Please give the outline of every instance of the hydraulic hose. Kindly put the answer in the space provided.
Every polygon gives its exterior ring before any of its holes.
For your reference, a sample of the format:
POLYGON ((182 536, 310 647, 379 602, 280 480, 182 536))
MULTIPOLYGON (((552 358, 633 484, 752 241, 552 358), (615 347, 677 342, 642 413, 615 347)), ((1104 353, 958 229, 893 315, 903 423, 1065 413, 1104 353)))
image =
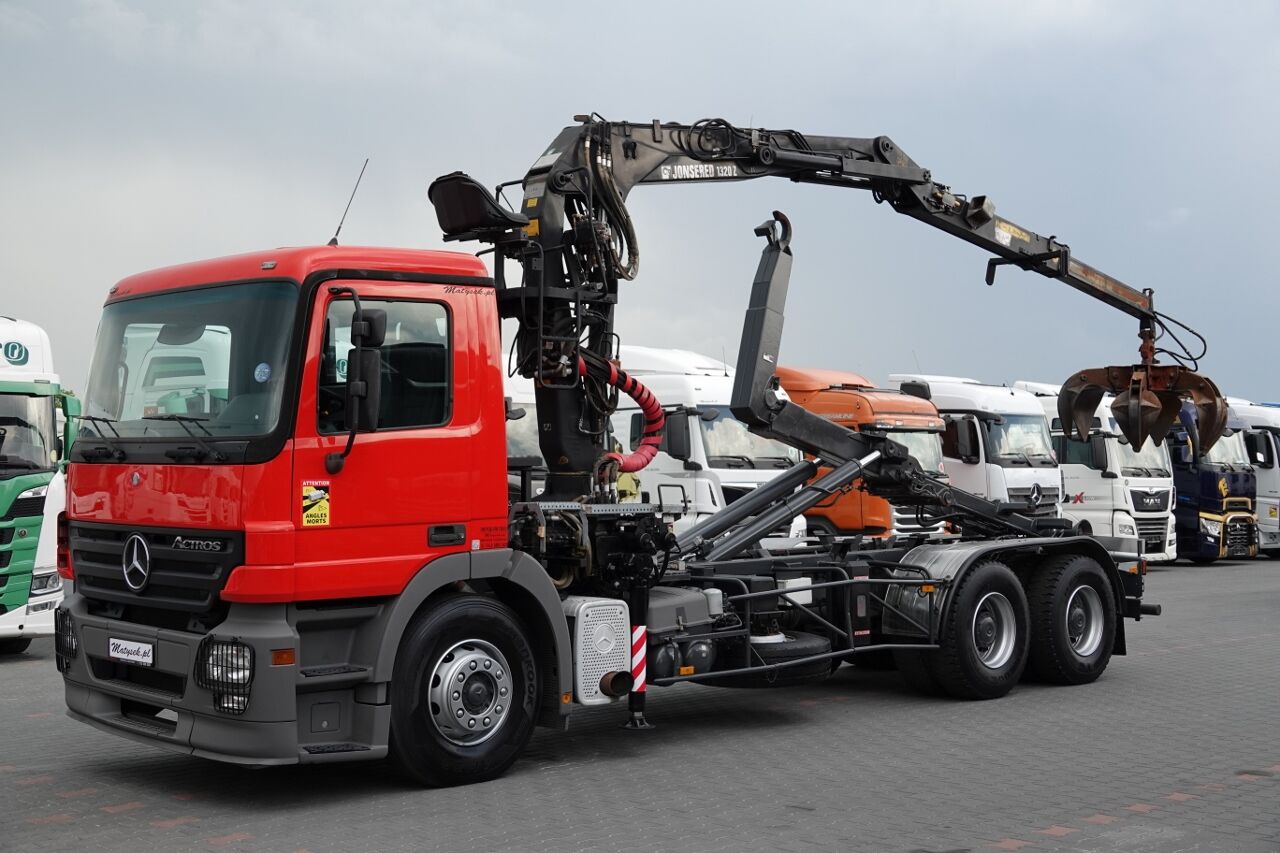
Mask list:
POLYGON ((636 402, 645 419, 644 431, 637 447, 633 452, 626 454, 610 451, 604 454, 602 463, 616 463, 620 473, 633 473, 647 466, 657 454, 662 438, 665 421, 665 414, 659 401, 647 387, 609 361, 588 352, 586 357, 580 356, 578 363, 579 374, 585 377, 589 375, 602 380, 626 394, 636 402))

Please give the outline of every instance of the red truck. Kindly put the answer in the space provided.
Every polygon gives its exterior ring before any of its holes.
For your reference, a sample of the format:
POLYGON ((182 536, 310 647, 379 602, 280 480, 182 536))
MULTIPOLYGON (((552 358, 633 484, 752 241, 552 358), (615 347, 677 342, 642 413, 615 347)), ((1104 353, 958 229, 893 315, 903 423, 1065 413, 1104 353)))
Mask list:
MULTIPOLYGON (((1093 681, 1126 646, 1124 620, 1159 611, 1144 602, 1137 543, 1101 542, 960 492, 924 472, 905 447, 882 435, 854 432, 788 402, 774 375, 791 260, 790 229, 782 215, 756 231, 766 239, 747 314, 730 408, 750 428, 813 456, 679 536, 670 531, 681 501, 618 502, 617 478, 646 464, 664 440, 662 405, 612 360, 618 280, 635 274, 634 234, 621 201, 640 173, 712 179, 742 177, 747 166, 795 178, 806 168, 793 163, 837 144, 849 173, 872 175, 881 198, 899 181, 930 199, 939 186, 879 137, 859 160, 847 141, 813 136, 798 150, 796 132, 752 132, 760 147, 705 161, 707 141, 689 147, 698 127, 655 124, 639 154, 634 131, 593 119, 568 130, 526 177, 522 214, 503 209, 480 185, 457 173, 437 180, 430 192, 447 239, 481 239, 524 266, 520 286, 467 253, 334 246, 282 249, 172 267, 127 278, 110 290, 103 312, 60 526, 60 571, 75 587, 56 615, 56 651, 71 716, 119 736, 189 754, 249 765, 393 758, 416 780, 437 785, 492 779, 515 761, 536 725, 564 728, 573 707, 626 700, 628 727, 644 729, 647 688, 689 681, 736 687, 775 687, 820 680, 853 654, 889 653, 914 685, 968 699, 999 698, 1029 670, 1069 685, 1093 681), (957 539, 859 552, 837 541, 768 553, 760 538, 860 477, 866 488, 902 506, 947 518, 957 539), (534 381, 546 488, 509 497, 504 423, 519 415, 504 398, 501 317, 520 321, 513 367, 534 381), (620 392, 632 396, 647 419, 635 452, 615 452, 603 427, 620 392), (652 145, 676 146, 651 163, 652 145), (589 152, 612 146, 608 162, 589 152)), ((968 227, 965 238, 1007 255, 987 201, 938 210, 948 230, 968 227)), ((1143 297, 1106 277, 1108 300, 1143 297)), ((1028 267, 1061 277, 1039 260, 1028 267)))

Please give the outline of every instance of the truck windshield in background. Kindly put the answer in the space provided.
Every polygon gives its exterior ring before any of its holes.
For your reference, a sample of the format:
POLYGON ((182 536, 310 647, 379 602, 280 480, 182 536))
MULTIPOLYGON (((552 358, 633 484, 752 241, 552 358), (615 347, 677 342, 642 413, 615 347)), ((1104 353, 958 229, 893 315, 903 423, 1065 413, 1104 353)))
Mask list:
POLYGON ((1039 415, 1003 415, 998 418, 984 419, 990 456, 1001 465, 1052 467, 1056 464, 1047 423, 1044 417, 1039 415))
POLYGON ((107 305, 101 321, 86 398, 82 433, 112 438, 190 437, 182 421, 195 422, 215 438, 269 434, 278 423, 298 289, 288 282, 270 281, 212 287, 129 299, 107 305))
POLYGON ((1151 477, 1167 477, 1171 475, 1167 449, 1162 445, 1157 446, 1152 439, 1148 439, 1139 451, 1135 451, 1130 443, 1122 438, 1118 438, 1113 445, 1117 449, 1118 465, 1123 476, 1151 477))
POLYGON ((0 395, 0 478, 28 472, 50 470, 57 464, 58 448, 53 397, 15 394, 0 395))
POLYGON ((802 456, 799 451, 778 441, 767 439, 750 432, 746 426, 729 414, 727 407, 718 412, 713 420, 699 419, 708 463, 714 468, 787 468, 801 460, 802 456))
POLYGON ((1218 464, 1242 468, 1249 466, 1250 464, 1243 431, 1237 430, 1230 435, 1221 437, 1210 449, 1205 456, 1206 461, 1218 464))
POLYGON ((945 473, 940 433, 924 431, 893 431, 888 433, 889 438, 907 447, 910 454, 919 464, 924 471, 932 475, 941 475, 945 473))

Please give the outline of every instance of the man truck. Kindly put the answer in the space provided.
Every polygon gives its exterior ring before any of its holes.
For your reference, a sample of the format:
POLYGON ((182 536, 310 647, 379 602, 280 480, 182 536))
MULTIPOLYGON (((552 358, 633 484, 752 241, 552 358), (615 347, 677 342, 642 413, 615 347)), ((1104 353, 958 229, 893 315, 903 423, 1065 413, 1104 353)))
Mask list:
POLYGON ((1044 411, 1032 394, 1017 388, 989 385, 970 378, 915 374, 892 374, 889 379, 905 389, 916 383, 928 383, 932 401, 947 422, 942 443, 947 474, 958 487, 991 500, 1019 505, 1026 514, 1042 517, 1058 517, 1062 480, 1044 411))
POLYGON ((54 371, 49 335, 36 324, 8 317, 0 317, 0 655, 18 654, 26 650, 34 638, 53 635, 55 609, 62 600, 62 581, 56 570, 56 519, 65 502, 65 478, 62 469, 71 440, 72 419, 77 412, 75 398, 62 389, 54 371))
POLYGON ((1151 562, 1172 562, 1177 559, 1176 534, 1173 512, 1173 490, 1172 467, 1167 446, 1149 440, 1137 451, 1120 432, 1111 409, 1114 397, 1104 397, 1097 410, 1087 440, 1067 438, 1058 411, 1058 386, 1038 382, 1016 381, 1014 386, 1035 395, 1041 404, 1048 419, 1064 484, 1061 514, 1076 523, 1082 533, 1109 536, 1137 537, 1142 541, 1144 557, 1151 562))
MULTIPOLYGON (((1065 685, 1093 682, 1127 646, 1126 621, 1160 609, 1144 601, 1138 542, 1075 536, 1058 519, 1030 517, 937 480, 889 436, 853 431, 789 403, 775 376, 793 255, 790 222, 779 212, 755 230, 764 240, 743 328, 729 411, 753 431, 811 456, 677 536, 667 505, 617 501, 617 478, 652 461, 665 433, 663 403, 615 362, 619 283, 638 272, 636 232, 624 200, 635 185, 767 176, 868 190, 892 209, 991 251, 995 258, 1059 280, 1134 316, 1149 340, 1160 328, 1150 297, 1074 259, 1065 246, 998 217, 989 198, 953 194, 884 137, 853 139, 734 127, 724 122, 630 124, 585 117, 559 135, 526 175, 518 211, 462 172, 436 178, 428 192, 446 239, 484 242, 497 253, 492 273, 471 253, 328 246, 258 252, 131 275, 107 293, 72 468, 58 564, 76 588, 56 614, 56 650, 70 715, 109 733, 183 753, 253 766, 391 758, 422 784, 462 784, 497 777, 519 756, 536 725, 564 728, 574 707, 626 701, 626 729, 645 729, 648 689, 688 681, 727 687, 783 687, 822 679, 850 655, 891 652, 905 678, 923 689, 969 699, 994 699, 1012 690, 1026 670, 1065 685), (882 498, 948 519, 957 538, 864 553, 839 540, 766 553, 760 538, 859 478, 882 498), (224 395, 188 393, 185 411, 150 411, 135 371, 121 371, 122 348, 139 327, 157 327, 155 346, 181 347, 225 329, 224 395), (508 496, 500 317, 518 321, 515 364, 535 385, 537 433, 547 471, 543 493, 508 496), (634 452, 612 450, 605 427, 623 393, 644 412, 645 429, 634 452), (351 342, 344 378, 336 374, 340 340, 351 342), (520 283, 505 281, 503 259, 520 264, 520 283), (809 483, 820 464, 832 472, 809 483)), ((1066 387, 1081 400, 1117 384, 1155 410, 1189 395, 1210 415, 1221 402, 1209 380, 1143 352, 1140 363, 1073 375, 1066 387)), ((1146 436, 1161 425, 1140 412, 1121 427, 1146 436)))
MULTIPOLYGON (((880 388, 860 374, 824 369, 804 369, 779 366, 776 372, 781 387, 796 404, 827 419, 853 430, 883 433, 907 447, 924 472, 941 480, 946 480, 941 440, 945 424, 931 400, 927 383, 908 384, 908 391, 880 388)), ((924 536, 937 535, 943 531, 943 522, 923 519, 909 509, 894 506, 888 501, 870 493, 856 483, 838 495, 811 508, 804 516, 810 533, 845 536, 862 535, 877 537, 924 536)))

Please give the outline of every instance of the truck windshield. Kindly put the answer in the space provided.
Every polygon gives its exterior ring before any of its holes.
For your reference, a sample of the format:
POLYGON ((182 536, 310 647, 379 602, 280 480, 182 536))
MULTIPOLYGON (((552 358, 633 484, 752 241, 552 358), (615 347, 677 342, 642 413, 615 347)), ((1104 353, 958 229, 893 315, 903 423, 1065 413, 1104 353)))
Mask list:
POLYGON ((1057 464, 1053 454, 1047 420, 1041 415, 1003 415, 998 419, 985 420, 989 453, 998 464, 1011 465, 1053 467, 1057 464))
POLYGON ((51 469, 57 461, 57 445, 52 397, 16 394, 0 395, 0 477, 13 476, 20 473, 51 469))
POLYGON ((1112 445, 1116 451, 1121 474, 1125 476, 1142 476, 1163 477, 1171 475, 1167 448, 1162 444, 1158 446, 1149 438, 1140 450, 1135 452, 1132 445, 1126 441, 1112 439, 1112 445))
POLYGON ((889 438, 906 446, 913 458, 915 458, 926 474, 945 474, 941 437, 941 433, 926 431, 894 431, 887 434, 889 438))
POLYGON ((801 460, 800 451, 780 442, 762 437, 749 432, 744 424, 732 417, 727 406, 719 410, 713 420, 698 419, 701 429, 708 462, 712 468, 786 468, 801 460))
POLYGON ((1210 448, 1205 457, 1207 462, 1235 466, 1249 466, 1249 460, 1243 431, 1238 430, 1228 436, 1223 436, 1210 448))
POLYGON ((288 282, 268 281, 165 293, 112 303, 103 310, 85 402, 87 418, 81 422, 81 434, 131 438, 170 437, 188 440, 192 429, 215 438, 262 436, 276 428, 297 300, 297 288, 288 282))

